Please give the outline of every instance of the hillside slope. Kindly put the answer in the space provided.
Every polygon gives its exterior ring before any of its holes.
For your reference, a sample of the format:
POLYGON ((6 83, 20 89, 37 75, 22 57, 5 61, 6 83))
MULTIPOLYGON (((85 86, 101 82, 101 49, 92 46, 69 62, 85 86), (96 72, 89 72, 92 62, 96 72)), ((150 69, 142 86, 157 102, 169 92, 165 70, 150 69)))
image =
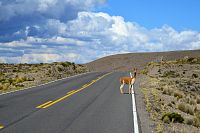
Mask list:
POLYGON ((57 62, 53 63, 47 64, 40 63, 42 64, 0 64, 0 93, 16 90, 17 90, 33 86, 35 86, 55 80, 63 78, 81 73, 88 72, 87 68, 83 65, 76 64, 69 62, 57 62))
POLYGON ((121 70, 119 71, 129 70, 134 67, 141 68, 142 68, 149 62, 154 61, 160 61, 162 57, 164 61, 165 60, 173 60, 183 58, 186 56, 191 57, 195 57, 200 56, 200 50, 190 50, 186 51, 179 51, 161 52, 143 53, 133 53, 123 54, 113 55, 101 58, 91 62, 87 63, 86 65, 89 69, 91 71, 109 71, 114 70, 116 71, 121 70))

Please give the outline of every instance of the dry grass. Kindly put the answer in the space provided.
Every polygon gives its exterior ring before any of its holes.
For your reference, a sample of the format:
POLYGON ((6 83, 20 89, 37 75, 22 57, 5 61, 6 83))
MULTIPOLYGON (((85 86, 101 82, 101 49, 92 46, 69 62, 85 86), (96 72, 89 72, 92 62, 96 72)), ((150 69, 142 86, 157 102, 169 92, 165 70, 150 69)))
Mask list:
POLYGON ((170 96, 173 95, 174 91, 173 89, 169 88, 164 88, 163 90, 163 94, 170 95, 170 96))
POLYGON ((33 86, 37 86, 37 85, 45 83, 50 81, 55 80, 66 77, 81 73, 87 72, 89 70, 85 66, 72 63, 68 62, 58 62, 56 63, 46 64, 40 63, 42 64, 0 64, 0 71, 1 69, 0 76, 0 93, 6 92, 9 91, 16 90, 33 86))
POLYGON ((198 104, 200 104, 200 97, 197 97, 196 102, 198 104))
POLYGON ((184 103, 180 103, 179 105, 178 103, 178 109, 182 111, 183 112, 187 113, 191 115, 194 115, 194 110, 192 106, 188 104, 184 103))
POLYGON ((178 98, 179 99, 184 97, 184 93, 180 91, 178 91, 178 90, 174 92, 174 97, 178 98))

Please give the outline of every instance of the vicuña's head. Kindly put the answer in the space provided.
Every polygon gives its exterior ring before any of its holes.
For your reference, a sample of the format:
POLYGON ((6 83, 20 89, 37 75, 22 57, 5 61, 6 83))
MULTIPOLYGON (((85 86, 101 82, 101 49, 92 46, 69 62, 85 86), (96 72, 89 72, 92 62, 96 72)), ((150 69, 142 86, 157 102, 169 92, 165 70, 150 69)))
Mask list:
POLYGON ((133 71, 136 72, 137 72, 137 68, 134 68, 133 71))

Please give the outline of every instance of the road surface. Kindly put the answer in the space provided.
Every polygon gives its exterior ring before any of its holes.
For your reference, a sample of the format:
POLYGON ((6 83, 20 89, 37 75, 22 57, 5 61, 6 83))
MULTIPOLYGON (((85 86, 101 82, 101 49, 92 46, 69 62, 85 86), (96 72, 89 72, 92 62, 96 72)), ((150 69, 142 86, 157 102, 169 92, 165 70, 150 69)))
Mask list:
POLYGON ((51 83, 42 86, 36 87, 30 89, 7 94, 3 95, 0 95, 0 126, 3 129, 0 129, 0 133, 134 133, 133 124, 133 117, 132 100, 131 95, 125 94, 120 94, 119 87, 119 77, 123 75, 128 75, 128 73, 120 72, 109 73, 97 72, 93 72, 65 79, 51 83))

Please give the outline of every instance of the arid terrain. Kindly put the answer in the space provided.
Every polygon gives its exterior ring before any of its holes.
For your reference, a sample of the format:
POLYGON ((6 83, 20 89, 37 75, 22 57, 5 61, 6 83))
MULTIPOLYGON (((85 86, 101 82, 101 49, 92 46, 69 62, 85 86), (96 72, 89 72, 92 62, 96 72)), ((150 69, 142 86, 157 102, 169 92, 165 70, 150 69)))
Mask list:
POLYGON ((90 71, 125 71, 130 70, 134 67, 139 68, 139 75, 138 82, 139 86, 136 91, 136 102, 138 110, 141 127, 147 129, 142 132, 154 131, 158 133, 200 133, 200 50, 194 50, 192 51, 177 51, 171 52, 149 53, 142 53, 122 54, 105 57, 89 63, 81 65, 69 62, 58 62, 47 64, 0 64, 0 93, 3 93, 39 85, 55 80, 90 71))
POLYGON ((0 64, 0 93, 8 92, 9 91, 21 89, 25 88, 42 84, 51 81, 63 78, 81 73, 87 72, 88 71, 86 67, 84 65, 80 65, 69 62, 56 62, 58 63, 42 64, 0 64))
POLYGON ((189 50, 187 51, 180 51, 162 52, 143 53, 135 53, 123 54, 113 55, 101 58, 94 61, 90 62, 86 64, 89 70, 94 71, 126 71, 131 69, 134 67, 140 68, 141 69, 145 67, 147 63, 152 61, 157 62, 161 60, 161 59, 165 60, 165 61, 178 59, 183 58, 186 56, 191 57, 196 57, 200 56, 200 50, 189 50))
POLYGON ((150 117, 154 121, 155 127, 155 131, 158 133, 164 133, 162 132, 169 133, 200 133, 200 57, 193 58, 191 57, 186 57, 182 59, 178 59, 174 61, 152 62, 148 63, 148 65, 140 72, 141 74, 140 91, 143 93, 145 105, 150 117))

